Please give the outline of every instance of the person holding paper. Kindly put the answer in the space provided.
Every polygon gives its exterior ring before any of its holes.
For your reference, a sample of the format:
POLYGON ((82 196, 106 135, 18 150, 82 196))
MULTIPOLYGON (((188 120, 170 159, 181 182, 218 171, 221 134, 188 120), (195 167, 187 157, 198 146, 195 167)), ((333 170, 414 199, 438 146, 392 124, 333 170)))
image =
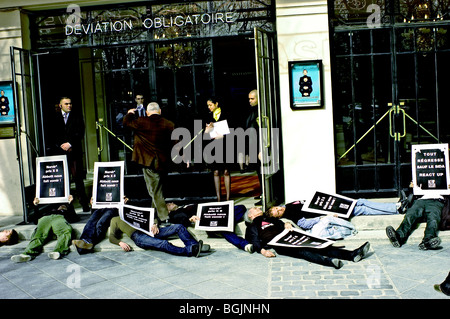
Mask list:
POLYGON ((163 193, 162 179, 166 175, 168 167, 170 163, 170 155, 172 147, 175 145, 176 141, 172 141, 171 136, 174 129, 174 123, 162 117, 160 106, 156 102, 152 102, 147 105, 147 117, 138 117, 135 113, 135 109, 130 109, 124 118, 123 125, 133 130, 134 134, 134 144, 132 156, 132 161, 142 166, 143 173, 149 195, 152 199, 152 205, 156 210, 158 218, 162 223, 167 224, 169 216, 163 193))
MULTIPOLYGON (((22 254, 12 256, 11 261, 19 263, 29 261, 41 253, 44 245, 53 233, 57 236, 57 242, 53 251, 47 254, 50 259, 59 259, 70 252, 70 248, 69 247, 72 236, 72 227, 69 223, 77 222, 79 218, 71 204, 73 199, 72 195, 69 195, 69 203, 60 204, 59 206, 45 213, 43 217, 39 218, 37 223, 37 227, 34 232, 30 241, 25 250, 22 254)), ((34 204, 38 206, 39 199, 35 197, 34 204)))
POLYGON ((210 116, 207 120, 205 131, 205 133, 213 139, 205 148, 207 147, 210 152, 214 149, 215 152, 210 159, 206 159, 207 163, 210 164, 214 175, 214 182, 217 198, 220 203, 221 199, 221 189, 220 172, 223 171, 226 196, 227 202, 230 198, 231 186, 231 179, 229 170, 229 166, 226 160, 227 159, 226 152, 226 140, 225 135, 221 134, 221 132, 215 134, 215 126, 220 122, 225 121, 229 127, 230 122, 230 118, 226 112, 219 105, 219 99, 212 97, 207 100, 207 106, 210 112, 210 116))
POLYGON ((182 224, 173 224, 159 229, 158 225, 154 224, 151 229, 153 237, 133 228, 119 217, 114 217, 111 219, 110 228, 109 241, 114 244, 118 245, 126 252, 133 250, 126 242, 122 241, 122 234, 126 234, 137 246, 143 249, 154 249, 166 252, 175 255, 192 257, 190 256, 199 257, 202 250, 203 242, 202 240, 197 242, 182 224), (185 245, 185 247, 179 247, 174 245, 166 239, 173 235, 178 235, 185 245))
POLYGON ((367 256, 370 249, 370 243, 367 242, 358 248, 352 251, 342 249, 331 246, 319 249, 312 248, 269 246, 268 243, 275 237, 281 233, 286 229, 291 229, 293 226, 289 223, 285 223, 279 219, 265 215, 259 207, 254 207, 249 209, 244 218, 251 223, 247 227, 245 236, 248 241, 253 244, 254 251, 259 253, 268 258, 276 256, 272 249, 279 254, 302 259, 311 262, 326 266, 330 266, 338 269, 344 266, 341 259, 357 262, 361 260, 367 256))

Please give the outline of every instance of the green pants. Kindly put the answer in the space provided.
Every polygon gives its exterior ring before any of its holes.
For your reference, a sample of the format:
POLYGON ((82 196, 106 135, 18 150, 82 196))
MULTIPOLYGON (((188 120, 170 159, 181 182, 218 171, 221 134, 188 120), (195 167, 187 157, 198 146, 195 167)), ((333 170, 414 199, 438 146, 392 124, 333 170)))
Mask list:
POLYGON ((152 199, 152 208, 155 208, 159 220, 163 221, 169 218, 169 214, 164 197, 163 192, 161 178, 160 174, 154 170, 150 168, 143 168, 143 173, 147 188, 149 194, 152 199))
POLYGON ((55 247, 54 252, 58 252, 62 255, 68 254, 71 248, 69 248, 72 236, 72 227, 65 219, 62 215, 48 215, 50 216, 45 216, 39 219, 37 226, 28 245, 23 253, 31 256, 35 256, 42 252, 43 246, 51 237, 54 233, 57 237, 57 242, 55 247))

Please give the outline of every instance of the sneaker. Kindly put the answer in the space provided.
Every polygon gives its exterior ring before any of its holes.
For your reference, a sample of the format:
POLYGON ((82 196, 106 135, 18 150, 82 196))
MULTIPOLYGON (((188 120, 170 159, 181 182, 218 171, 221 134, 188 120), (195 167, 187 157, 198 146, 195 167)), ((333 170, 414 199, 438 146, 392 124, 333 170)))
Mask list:
POLYGON ((389 239, 391 243, 394 247, 399 248, 401 247, 400 239, 397 232, 396 232, 392 226, 388 226, 387 228, 386 226, 386 234, 389 239))
POLYGON ((56 260, 60 258, 60 256, 61 256, 59 252, 49 252, 48 255, 49 258, 52 259, 56 260))
POLYGON ((244 248, 245 251, 251 254, 254 253, 253 245, 251 244, 247 244, 244 248))
POLYGON ((192 256, 196 257, 197 258, 198 258, 201 252, 203 244, 203 241, 201 240, 199 240, 198 244, 192 246, 192 256))
POLYGON ((337 259, 332 259, 331 262, 334 267, 334 268, 338 269, 342 268, 344 264, 343 263, 341 260, 337 259))
POLYGON ((21 255, 14 255, 11 257, 11 261, 18 263, 25 262, 27 262, 31 260, 31 256, 29 255, 23 254, 19 254, 21 255))
POLYGON ((366 257, 370 249, 370 244, 371 243, 367 242, 364 244, 359 248, 355 250, 355 255, 353 258, 353 262, 358 262, 366 257))
POLYGON ((209 252, 211 250, 211 246, 208 244, 203 244, 201 248, 201 252, 203 253, 204 252, 209 252))
POLYGON ((439 237, 435 237, 428 240, 423 240, 419 245, 419 249, 422 250, 430 250, 437 249, 441 243, 441 239, 439 237))
POLYGON ((72 240, 72 244, 78 248, 83 249, 91 250, 93 248, 93 244, 85 242, 84 240, 80 240, 76 239, 78 240, 72 240))

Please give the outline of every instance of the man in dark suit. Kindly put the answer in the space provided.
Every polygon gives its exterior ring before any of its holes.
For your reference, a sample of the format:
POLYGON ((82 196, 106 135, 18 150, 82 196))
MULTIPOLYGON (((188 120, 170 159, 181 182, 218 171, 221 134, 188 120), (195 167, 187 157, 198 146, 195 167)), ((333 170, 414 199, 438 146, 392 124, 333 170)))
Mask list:
POLYGON ((169 215, 163 194, 161 178, 167 173, 167 168, 171 161, 170 156, 171 150, 176 142, 171 140, 171 135, 174 128, 174 123, 162 117, 159 105, 155 102, 150 102, 147 107, 147 117, 140 117, 136 114, 135 109, 130 109, 124 119, 123 125, 133 130, 134 134, 134 145, 133 149, 132 160, 143 167, 143 172, 148 192, 152 199, 152 207, 156 208, 157 213, 159 220, 163 223, 168 223, 169 215))
POLYGON ((84 171, 82 159, 83 154, 82 141, 84 137, 85 125, 81 113, 72 110, 72 103, 71 99, 67 97, 60 98, 59 108, 56 112, 55 117, 52 121, 50 126, 52 127, 50 137, 53 140, 50 144, 50 149, 51 155, 67 155, 68 164, 71 176, 76 186, 76 191, 84 212, 88 212, 90 210, 89 205, 89 201, 85 191, 84 181, 84 171))

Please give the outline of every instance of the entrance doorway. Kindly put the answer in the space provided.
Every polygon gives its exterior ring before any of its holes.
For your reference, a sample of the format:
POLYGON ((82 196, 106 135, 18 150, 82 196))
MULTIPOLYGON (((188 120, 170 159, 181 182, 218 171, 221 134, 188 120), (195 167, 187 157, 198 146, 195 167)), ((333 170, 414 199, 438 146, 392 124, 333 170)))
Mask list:
MULTIPOLYGON (((231 37, 185 41, 170 41, 131 45, 112 46, 105 48, 88 48, 70 49, 49 53, 41 56, 39 62, 41 100, 46 112, 52 112, 61 95, 66 95, 72 98, 74 106, 82 107, 86 125, 85 144, 85 169, 92 174, 95 161, 125 161, 125 174, 141 180, 142 170, 131 162, 133 139, 133 133, 122 126, 123 115, 131 108, 135 107, 135 95, 144 94, 145 102, 156 101, 161 105, 163 115, 174 122, 177 127, 185 127, 191 129, 191 136, 195 136, 193 120, 204 120, 208 112, 206 101, 210 96, 218 96, 222 98, 224 106, 234 115, 233 124, 240 127, 244 125, 249 110, 248 93, 257 87, 255 55, 255 46, 253 38, 236 36, 231 37)), ((188 170, 183 162, 172 167, 169 176, 176 180, 173 188, 167 190, 168 200, 204 198, 214 200, 215 196, 213 180, 206 163, 194 163, 188 170), (182 177, 189 174, 197 174, 199 179, 204 178, 208 185, 203 188, 197 182, 195 187, 186 187, 182 177)), ((239 178, 239 183, 248 183, 242 178, 257 178, 255 166, 255 174, 247 174, 239 178)), ((255 189, 251 189, 248 194, 238 193, 231 196, 255 196, 255 189)), ((236 172, 241 171, 237 161, 231 169, 236 172)), ((142 196, 146 194, 145 184, 141 185, 142 196)), ((259 185, 253 181, 252 185, 259 185)))
POLYGON ((393 20, 382 27, 370 29, 358 27, 350 28, 337 26, 340 22, 334 21, 332 45, 334 54, 333 67, 333 100, 337 162, 337 192, 360 197, 398 196, 400 190, 407 189, 412 180, 411 163, 411 144, 448 143, 450 136, 450 128, 442 122, 450 114, 446 106, 450 93, 445 86, 446 70, 449 70, 450 42, 448 26, 441 22, 429 21, 425 24, 416 25, 393 20))

